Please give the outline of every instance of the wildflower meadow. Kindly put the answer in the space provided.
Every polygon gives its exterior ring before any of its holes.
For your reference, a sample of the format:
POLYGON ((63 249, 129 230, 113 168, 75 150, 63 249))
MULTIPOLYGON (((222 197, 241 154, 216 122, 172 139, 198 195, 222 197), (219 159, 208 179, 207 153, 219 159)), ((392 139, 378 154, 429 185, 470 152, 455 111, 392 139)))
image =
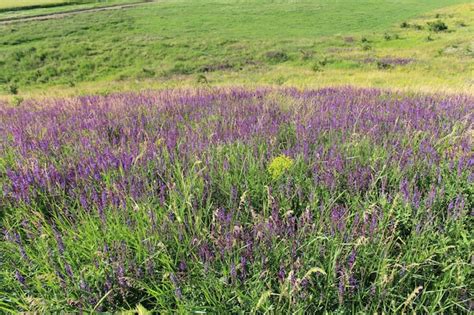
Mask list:
POLYGON ((41 313, 70 312, 208 313, 229 314, 245 312, 283 314, 354 313, 468 313, 473 310, 472 287, 472 264, 474 189, 473 119, 474 97, 461 94, 425 94, 343 87, 306 90, 287 88, 196 88, 64 98, 27 100, 18 105, 0 104, 0 225, 2 232, 0 247, 0 312, 32 311, 41 313))

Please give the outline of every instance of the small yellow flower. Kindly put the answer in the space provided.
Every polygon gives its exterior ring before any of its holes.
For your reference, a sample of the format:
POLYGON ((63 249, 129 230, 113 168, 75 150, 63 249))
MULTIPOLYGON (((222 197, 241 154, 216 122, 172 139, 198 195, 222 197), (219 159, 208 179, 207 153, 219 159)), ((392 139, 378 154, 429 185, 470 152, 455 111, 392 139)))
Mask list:
POLYGON ((274 180, 278 178, 287 170, 292 166, 294 162, 291 158, 284 155, 280 155, 280 156, 274 158, 271 162, 268 167, 268 171, 274 180))

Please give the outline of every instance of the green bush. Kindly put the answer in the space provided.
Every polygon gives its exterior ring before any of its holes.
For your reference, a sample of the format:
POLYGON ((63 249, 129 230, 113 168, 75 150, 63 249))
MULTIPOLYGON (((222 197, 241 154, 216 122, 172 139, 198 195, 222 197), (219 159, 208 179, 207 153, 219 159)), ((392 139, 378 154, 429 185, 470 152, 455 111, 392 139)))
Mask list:
POLYGON ((18 86, 16 83, 11 83, 8 87, 8 91, 9 93, 14 95, 18 94, 19 87, 18 86))
POLYGON ((400 26, 402 28, 409 28, 410 25, 405 21, 401 23, 400 26))
POLYGON ((430 31, 435 32, 442 32, 448 30, 448 26, 442 21, 440 20, 438 20, 434 22, 429 22, 427 23, 430 31))

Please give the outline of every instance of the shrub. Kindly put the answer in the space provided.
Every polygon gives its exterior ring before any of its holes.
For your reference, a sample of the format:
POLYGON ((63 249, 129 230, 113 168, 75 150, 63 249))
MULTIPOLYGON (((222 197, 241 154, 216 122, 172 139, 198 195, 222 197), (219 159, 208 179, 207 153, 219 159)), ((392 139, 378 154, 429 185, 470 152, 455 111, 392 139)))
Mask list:
POLYGON ((19 87, 18 86, 16 83, 13 83, 8 86, 8 91, 9 93, 14 95, 18 94, 19 87))
POLYGON ((430 31, 435 32, 442 32, 447 30, 448 28, 448 27, 443 21, 439 20, 438 20, 434 22, 429 22, 427 23, 430 31))
POLYGON ((402 28, 408 28, 410 25, 405 21, 401 23, 400 26, 402 28))

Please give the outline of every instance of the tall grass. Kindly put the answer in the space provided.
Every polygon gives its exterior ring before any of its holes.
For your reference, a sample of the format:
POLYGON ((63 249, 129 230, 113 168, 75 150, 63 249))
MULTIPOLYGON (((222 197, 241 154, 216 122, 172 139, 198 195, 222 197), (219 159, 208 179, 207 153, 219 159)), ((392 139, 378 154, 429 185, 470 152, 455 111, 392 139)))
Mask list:
POLYGON ((132 310, 137 308, 160 312, 208 312, 212 313, 263 312, 283 313, 362 312, 468 313, 473 308, 469 290, 471 269, 473 188, 472 119, 474 100, 467 96, 445 96, 407 95, 382 91, 345 88, 306 91, 265 89, 249 90, 235 89, 185 90, 83 97, 63 100, 27 101, 16 107, 0 106, 0 177, 3 238, 1 244, 0 307, 1 311, 76 312, 132 310))

